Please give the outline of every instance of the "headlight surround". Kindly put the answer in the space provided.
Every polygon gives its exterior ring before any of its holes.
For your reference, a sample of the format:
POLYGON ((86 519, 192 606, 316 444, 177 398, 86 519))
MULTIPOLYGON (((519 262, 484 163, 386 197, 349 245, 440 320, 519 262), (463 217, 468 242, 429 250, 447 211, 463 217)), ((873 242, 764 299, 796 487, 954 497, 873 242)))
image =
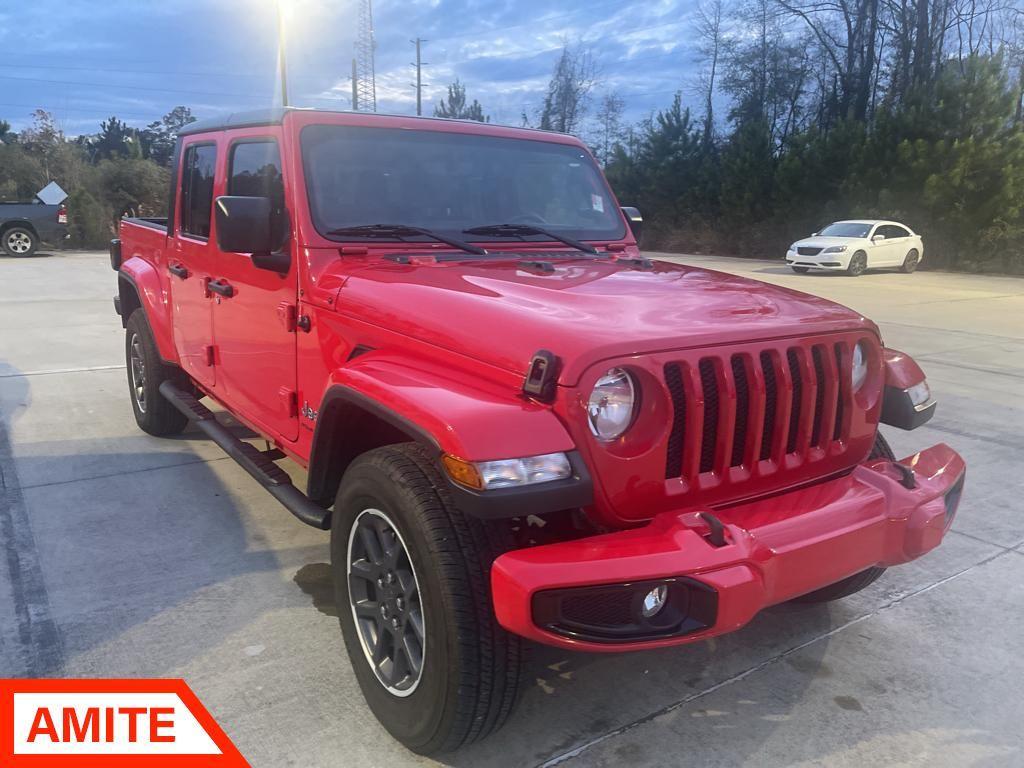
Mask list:
POLYGON ((637 394, 637 386, 631 374, 622 368, 613 368, 600 377, 590 395, 587 406, 588 421, 592 434, 603 442, 611 442, 622 436, 633 424, 637 394))
POLYGON ((855 394, 863 385, 868 376, 868 353, 863 341, 856 343, 853 349, 851 371, 851 384, 852 390, 855 394))
POLYGON ((443 464, 450 477, 461 485, 480 491, 487 491, 536 485, 570 478, 574 474, 571 463, 566 453, 553 453, 529 457, 479 462, 470 462, 448 455, 443 456, 443 464))
POLYGON ((843 245, 834 246, 828 247, 824 249, 823 253, 838 253, 845 252, 849 246, 843 245))

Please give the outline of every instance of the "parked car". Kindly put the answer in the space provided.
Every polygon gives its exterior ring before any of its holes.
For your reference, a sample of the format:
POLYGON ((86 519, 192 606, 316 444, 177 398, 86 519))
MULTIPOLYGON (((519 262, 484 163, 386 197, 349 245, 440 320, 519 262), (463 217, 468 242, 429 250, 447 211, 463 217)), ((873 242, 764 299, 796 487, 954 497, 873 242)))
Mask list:
POLYGON ((68 236, 67 221, 68 211, 64 201, 67 195, 55 183, 51 183, 37 194, 36 198, 31 202, 0 202, 0 246, 10 256, 18 257, 31 256, 38 248, 41 242, 47 242, 54 245, 58 244, 68 236))
POLYGON ((913 273, 921 261, 924 251, 922 238, 904 225, 890 221, 866 220, 846 220, 832 223, 810 237, 793 243, 787 251, 786 261, 796 273, 807 273, 811 268, 846 272, 853 276, 859 276, 869 268, 896 267, 905 273, 913 273))
POLYGON ((875 324, 841 305, 756 281, 644 258, 636 245, 641 218, 634 209, 620 209, 590 152, 573 136, 463 121, 303 110, 275 110, 188 125, 178 139, 167 218, 124 219, 110 251, 125 342, 129 400, 139 427, 152 435, 174 435, 192 421, 301 521, 328 531, 340 627, 356 677, 370 708, 393 736, 418 753, 448 751, 493 731, 515 704, 526 639, 572 651, 617 652, 696 642, 740 628, 766 606, 793 600, 827 602, 859 591, 892 566, 918 558, 939 544, 957 512, 965 462, 943 443, 898 461, 878 429, 879 421, 909 430, 929 420, 936 407, 922 371, 908 356, 884 346, 875 324), (263 452, 222 425, 200 399, 218 403, 274 446, 263 452), (305 466, 309 478, 300 491, 277 461, 305 466))

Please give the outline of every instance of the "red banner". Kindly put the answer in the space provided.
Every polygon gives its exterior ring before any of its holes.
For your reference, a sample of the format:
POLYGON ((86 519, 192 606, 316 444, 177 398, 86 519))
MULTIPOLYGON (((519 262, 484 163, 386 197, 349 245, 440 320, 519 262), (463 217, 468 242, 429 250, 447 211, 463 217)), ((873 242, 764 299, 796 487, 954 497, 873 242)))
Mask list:
POLYGON ((128 768, 248 768, 248 763, 182 679, 140 680, 36 680, 0 679, 0 768, 128 768))

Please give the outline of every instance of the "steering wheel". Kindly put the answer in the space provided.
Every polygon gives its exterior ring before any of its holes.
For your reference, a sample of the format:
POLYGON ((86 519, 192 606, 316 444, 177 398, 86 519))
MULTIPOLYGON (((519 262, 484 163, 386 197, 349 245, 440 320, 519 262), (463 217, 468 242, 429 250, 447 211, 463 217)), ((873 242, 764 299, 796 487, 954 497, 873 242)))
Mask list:
POLYGON ((522 223, 520 224, 538 223, 544 225, 549 224, 546 220, 538 214, 534 213, 525 213, 510 218, 508 223, 513 224, 522 223))

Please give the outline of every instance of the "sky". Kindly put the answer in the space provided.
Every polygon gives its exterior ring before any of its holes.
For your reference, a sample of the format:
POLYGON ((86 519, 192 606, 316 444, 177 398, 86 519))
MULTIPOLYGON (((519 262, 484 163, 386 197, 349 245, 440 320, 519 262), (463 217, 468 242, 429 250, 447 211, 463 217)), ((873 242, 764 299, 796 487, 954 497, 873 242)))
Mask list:
MULTIPOLYGON (((112 115, 140 128, 182 103, 200 118, 280 104, 277 67, 277 17, 275 0, 0 0, 0 116, 18 130, 27 126, 34 108, 52 111, 67 135, 98 132, 100 121, 112 115)), ((633 121, 669 104, 678 89, 691 104, 699 64, 694 51, 693 16, 696 0, 651 0, 631 3, 620 0, 403 0, 374 0, 373 9, 376 44, 378 112, 415 114, 412 38, 424 38, 424 113, 429 115, 451 81, 458 77, 496 123, 519 125, 523 112, 535 116, 563 41, 582 42, 591 49, 602 76, 596 95, 616 89, 626 100, 626 118, 633 121)), ((290 102, 295 106, 350 109, 350 78, 357 14, 356 0, 281 0, 285 10, 290 102)))

